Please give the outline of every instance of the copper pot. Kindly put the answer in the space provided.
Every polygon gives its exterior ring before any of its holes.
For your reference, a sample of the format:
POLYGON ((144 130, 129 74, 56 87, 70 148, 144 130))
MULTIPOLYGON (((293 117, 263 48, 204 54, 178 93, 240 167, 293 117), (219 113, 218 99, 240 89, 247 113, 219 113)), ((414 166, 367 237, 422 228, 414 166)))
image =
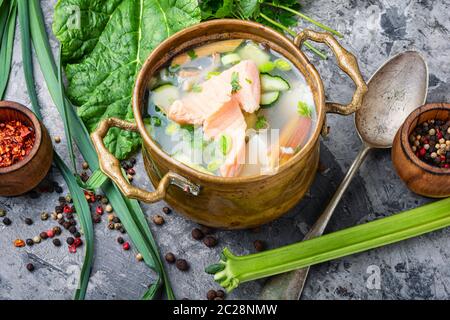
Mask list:
POLYGON ((103 172, 111 178, 126 196, 149 203, 165 200, 178 211, 190 219, 208 226, 229 229, 238 229, 255 227, 276 219, 293 207, 305 194, 314 180, 319 160, 319 136, 325 125, 325 113, 351 114, 359 108, 367 87, 360 73, 355 57, 344 49, 330 34, 304 30, 292 41, 274 30, 257 23, 245 21, 224 19, 205 22, 183 30, 168 38, 153 51, 145 62, 136 81, 133 97, 133 108, 136 124, 113 118, 107 119, 100 123, 92 138, 100 159, 100 166, 103 172), (152 76, 174 57, 194 47, 213 41, 228 39, 250 39, 259 43, 264 43, 291 61, 303 74, 313 93, 318 121, 316 128, 304 148, 286 163, 281 166, 275 175, 227 178, 208 175, 195 170, 173 159, 159 148, 146 131, 142 115, 148 83, 152 76), (327 44, 333 51, 336 56, 339 66, 356 83, 356 91, 350 104, 345 106, 335 103, 326 103, 323 84, 318 72, 299 48, 306 39, 327 44), (122 174, 118 160, 113 157, 104 146, 102 140, 111 126, 140 133, 143 139, 142 151, 146 170, 157 191, 152 192, 130 185, 122 174))

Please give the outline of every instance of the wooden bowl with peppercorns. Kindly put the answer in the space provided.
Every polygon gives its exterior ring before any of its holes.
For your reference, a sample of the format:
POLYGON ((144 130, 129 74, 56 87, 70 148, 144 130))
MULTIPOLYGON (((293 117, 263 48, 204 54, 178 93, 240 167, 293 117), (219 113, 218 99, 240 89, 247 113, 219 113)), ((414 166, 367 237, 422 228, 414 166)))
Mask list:
POLYGON ((51 141, 48 133, 43 125, 29 109, 24 106, 14 102, 6 101, 0 101, 0 196, 15 196, 23 194, 29 191, 38 185, 43 179, 49 171, 53 158, 53 151, 51 141))
POLYGON ((392 159, 396 170, 400 177, 411 191, 424 196, 436 198, 450 197, 450 104, 444 103, 426 104, 411 113, 399 130, 394 140, 392 152, 392 159))

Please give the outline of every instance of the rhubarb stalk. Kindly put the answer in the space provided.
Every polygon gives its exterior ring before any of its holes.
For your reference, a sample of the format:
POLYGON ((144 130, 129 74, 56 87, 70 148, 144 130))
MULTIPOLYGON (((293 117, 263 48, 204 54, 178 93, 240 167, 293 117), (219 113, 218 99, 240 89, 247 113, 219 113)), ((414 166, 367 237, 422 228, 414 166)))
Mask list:
POLYGON ((374 221, 325 235, 320 237, 260 253, 243 256, 235 256, 229 249, 225 248, 222 253, 220 262, 206 268, 206 272, 214 275, 214 279, 229 292, 233 290, 241 283, 267 277, 317 264, 407 239, 429 232, 450 226, 450 198, 443 200, 374 221))

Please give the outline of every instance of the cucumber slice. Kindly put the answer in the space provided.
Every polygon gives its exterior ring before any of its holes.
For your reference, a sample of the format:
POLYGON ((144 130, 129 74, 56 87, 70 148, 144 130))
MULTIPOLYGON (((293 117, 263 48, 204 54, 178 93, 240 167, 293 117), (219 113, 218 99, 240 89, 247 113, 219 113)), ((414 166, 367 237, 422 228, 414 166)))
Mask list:
POLYGON ((257 65, 258 67, 270 61, 270 57, 268 53, 265 52, 260 48, 256 45, 252 43, 248 44, 238 51, 238 53, 243 60, 250 60, 254 61, 257 65))
POLYGON ((165 84, 153 90, 151 94, 151 102, 158 107, 163 110, 163 112, 167 114, 168 109, 175 100, 179 99, 179 92, 178 88, 170 84, 165 84))
POLYGON ((268 74, 262 74, 260 78, 261 78, 261 87, 263 92, 280 91, 286 91, 290 89, 290 86, 288 82, 281 77, 279 76, 272 76, 268 74))
POLYGON ((273 92, 267 92, 262 94, 260 103, 264 108, 264 106, 266 107, 273 104, 274 103, 278 100, 280 96, 280 92, 279 91, 275 91, 273 92))
POLYGON ((241 57, 237 54, 235 53, 231 53, 222 57, 221 60, 222 64, 225 65, 235 64, 241 61, 241 57))

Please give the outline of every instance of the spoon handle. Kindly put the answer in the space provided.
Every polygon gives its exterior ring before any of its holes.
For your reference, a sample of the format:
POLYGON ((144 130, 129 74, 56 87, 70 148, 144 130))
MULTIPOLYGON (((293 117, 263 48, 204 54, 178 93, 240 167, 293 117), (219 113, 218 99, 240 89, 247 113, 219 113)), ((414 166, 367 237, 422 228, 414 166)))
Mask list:
MULTIPOLYGON (((309 267, 282 274, 273 277, 269 279, 263 288, 260 297, 263 300, 296 300, 300 299, 309 271, 309 267)), ((359 152, 340 185, 331 199, 327 207, 307 234, 303 240, 308 240, 322 235, 337 206, 346 190, 371 148, 364 143, 362 148, 359 152)))

